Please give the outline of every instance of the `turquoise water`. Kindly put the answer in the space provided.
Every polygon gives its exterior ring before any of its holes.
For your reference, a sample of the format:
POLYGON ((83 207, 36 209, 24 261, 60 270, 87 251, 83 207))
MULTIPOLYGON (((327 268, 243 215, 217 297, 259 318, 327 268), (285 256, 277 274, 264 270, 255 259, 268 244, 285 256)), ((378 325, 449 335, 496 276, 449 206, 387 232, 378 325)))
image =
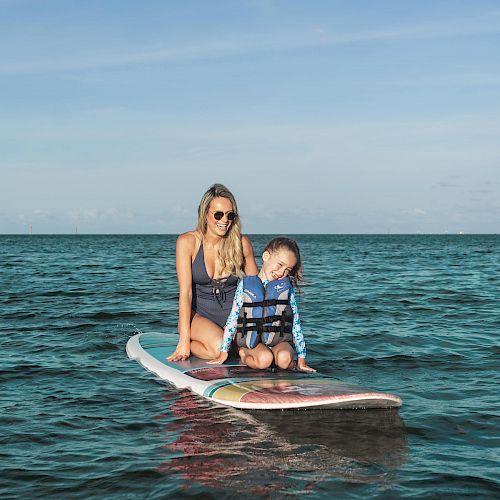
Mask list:
MULTIPOLYGON (((327 375, 400 395, 405 403, 399 412, 382 410, 357 411, 246 412, 220 407, 162 383, 125 355, 126 340, 138 331, 174 331, 176 327, 177 287, 175 273, 175 236, 0 236, 1 411, 0 416, 0 498, 154 498, 183 497, 221 498, 242 497, 375 498, 500 497, 499 428, 500 236, 343 236, 339 235, 297 236, 303 255, 307 282, 299 301, 311 365, 327 375)), ((258 254, 270 236, 252 236, 258 254)))

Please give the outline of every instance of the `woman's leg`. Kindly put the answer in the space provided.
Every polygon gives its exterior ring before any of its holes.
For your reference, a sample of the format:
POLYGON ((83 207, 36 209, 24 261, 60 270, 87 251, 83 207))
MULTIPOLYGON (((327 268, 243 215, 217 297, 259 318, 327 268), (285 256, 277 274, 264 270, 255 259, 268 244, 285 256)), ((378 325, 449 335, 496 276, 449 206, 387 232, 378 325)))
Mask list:
POLYGON ((240 358, 242 362, 251 368, 261 369, 265 369, 269 367, 272 363, 273 359, 273 353, 264 344, 260 343, 252 349, 241 347, 239 351, 240 358))
POLYGON ((220 353, 220 349, 223 336, 223 329, 210 320, 198 314, 195 314, 191 323, 191 350, 192 354, 202 359, 215 359, 220 353))
POLYGON ((294 357, 294 350, 290 343, 286 342, 282 342, 271 348, 273 353, 276 365, 281 369, 288 369, 291 365, 293 361, 294 357))

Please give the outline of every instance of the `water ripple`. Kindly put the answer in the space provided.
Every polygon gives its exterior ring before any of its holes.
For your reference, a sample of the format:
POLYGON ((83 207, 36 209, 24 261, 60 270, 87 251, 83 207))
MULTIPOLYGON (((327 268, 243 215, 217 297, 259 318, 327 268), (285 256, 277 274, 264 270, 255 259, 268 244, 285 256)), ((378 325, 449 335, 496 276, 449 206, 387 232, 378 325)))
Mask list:
MULTIPOLYGON (((231 498, 239 497, 386 498, 439 496, 493 498, 500 494, 498 467, 499 417, 497 397, 500 380, 498 369, 500 318, 500 236, 319 236, 297 236, 303 256, 307 281, 298 299, 307 340, 310 364, 333 377, 400 394, 405 403, 401 411, 327 412, 244 412, 221 407, 160 382, 124 354, 126 339, 138 331, 172 331, 176 329, 177 291, 174 236, 0 236, 0 280, 4 284, 0 298, 1 387, 0 444, 2 463, 0 494, 3 498, 156 498, 179 497, 231 498)), ((252 236, 257 256, 270 236, 252 236)))

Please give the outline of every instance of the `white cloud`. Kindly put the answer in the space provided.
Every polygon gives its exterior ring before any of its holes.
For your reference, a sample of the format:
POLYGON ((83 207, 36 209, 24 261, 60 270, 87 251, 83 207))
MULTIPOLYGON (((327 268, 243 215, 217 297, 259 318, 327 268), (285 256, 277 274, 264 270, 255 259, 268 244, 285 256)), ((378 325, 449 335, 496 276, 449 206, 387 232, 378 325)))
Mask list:
POLYGON ((381 83, 385 84, 407 86, 413 87, 424 86, 442 86, 446 87, 453 86, 496 86, 500 85, 500 73, 477 72, 471 71, 469 72, 440 75, 434 75, 423 77, 416 76, 415 78, 381 82, 381 83))
POLYGON ((129 210, 123 210, 113 207, 103 209, 95 208, 82 208, 65 212, 59 213, 60 216, 65 217, 69 217, 74 221, 86 221, 109 220, 114 220, 131 221, 136 218, 137 214, 129 210))
POLYGON ((243 36, 239 35, 219 40, 205 40, 197 44, 181 46, 168 46, 162 45, 124 48, 119 50, 91 52, 86 54, 56 55, 49 59, 38 58, 34 60, 9 60, 5 56, 0 66, 0 74, 16 74, 73 71, 143 64, 155 64, 164 62, 226 57, 246 53, 277 50, 284 50, 296 48, 394 40, 444 38, 500 33, 500 11, 494 11, 473 17, 450 19, 442 19, 437 22, 412 24, 346 33, 332 31, 326 26, 317 27, 280 34, 260 34, 256 36, 243 36))
POLYGON ((233 40, 189 46, 154 48, 145 48, 141 50, 132 49, 114 52, 105 52, 90 54, 82 54, 67 58, 63 57, 28 61, 14 61, 0 65, 0 74, 38 73, 47 72, 70 71, 104 68, 129 65, 148 64, 171 61, 218 57, 254 50, 259 45, 233 40))
POLYGON ((421 216, 427 215, 427 213, 424 209, 420 208, 414 208, 404 212, 410 214, 410 215, 421 216))

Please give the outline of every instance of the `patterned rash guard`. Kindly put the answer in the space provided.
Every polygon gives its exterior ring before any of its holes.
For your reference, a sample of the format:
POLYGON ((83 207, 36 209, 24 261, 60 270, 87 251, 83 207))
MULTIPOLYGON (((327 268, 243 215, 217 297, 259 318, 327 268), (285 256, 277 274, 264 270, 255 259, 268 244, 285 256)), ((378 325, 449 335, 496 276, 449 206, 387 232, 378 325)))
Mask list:
MULTIPOLYGON (((232 307, 225 326, 223 338, 221 346, 221 352, 228 352, 236 332, 238 317, 244 301, 243 286, 243 280, 240 280, 236 289, 232 307)), ((292 333, 294 346, 299 358, 306 358, 306 348, 298 311, 297 304, 293 287, 290 287, 289 300, 293 315, 293 324, 292 333)), ((262 280, 263 285, 266 286, 269 280, 262 280)))

